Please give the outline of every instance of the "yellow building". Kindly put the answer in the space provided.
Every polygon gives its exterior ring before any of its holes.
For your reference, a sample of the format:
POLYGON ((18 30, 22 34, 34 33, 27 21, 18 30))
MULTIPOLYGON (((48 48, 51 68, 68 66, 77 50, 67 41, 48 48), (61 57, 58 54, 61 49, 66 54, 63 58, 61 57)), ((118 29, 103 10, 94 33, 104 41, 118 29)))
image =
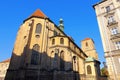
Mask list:
MULTIPOLYGON (((64 32, 64 28, 63 21, 61 18, 59 26, 55 25, 43 12, 38 9, 28 18, 26 19, 20 27, 17 34, 16 40, 12 54, 10 65, 6 75, 5 80, 85 80, 87 77, 87 80, 98 80, 98 79, 100 76, 100 67, 99 69, 100 62, 97 60, 98 58, 97 54, 94 48, 95 48, 92 39, 87 40, 87 39, 82 42, 83 46, 85 44, 84 41, 87 41, 88 45, 87 46, 90 50, 90 51, 85 53, 82 49, 77 46, 71 37, 68 37, 64 32), (87 54, 91 54, 91 56, 89 58, 87 54)), ((85 46, 81 47, 84 49, 85 46)))
POLYGON ((99 27, 102 41, 104 50, 105 56, 106 61, 109 74, 110 79, 115 80, 120 80, 120 0, 101 0, 101 1, 94 5, 94 10, 95 8, 96 15, 98 22, 99 27))
POLYGON ((6 59, 8 60, 1 61, 0 64, 0 80, 4 80, 8 67, 9 67, 10 59, 6 59))

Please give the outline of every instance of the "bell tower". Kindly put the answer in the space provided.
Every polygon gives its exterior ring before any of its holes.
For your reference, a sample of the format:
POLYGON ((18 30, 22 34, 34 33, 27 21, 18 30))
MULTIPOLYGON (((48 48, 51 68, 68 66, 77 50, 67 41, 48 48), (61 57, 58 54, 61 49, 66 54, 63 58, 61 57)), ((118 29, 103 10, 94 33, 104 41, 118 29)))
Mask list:
POLYGON ((87 38, 81 41, 82 49, 86 54, 87 56, 92 57, 97 60, 98 60, 98 55, 95 48, 94 42, 91 38, 87 38))

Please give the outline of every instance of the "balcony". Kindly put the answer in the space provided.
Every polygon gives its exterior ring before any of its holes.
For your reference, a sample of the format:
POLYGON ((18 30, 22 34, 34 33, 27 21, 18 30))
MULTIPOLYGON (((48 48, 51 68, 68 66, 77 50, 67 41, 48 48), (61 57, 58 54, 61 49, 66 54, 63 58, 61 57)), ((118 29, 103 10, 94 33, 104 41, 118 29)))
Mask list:
POLYGON ((118 22, 114 20, 115 21, 109 22, 108 23, 107 27, 117 24, 118 24, 118 22))
POLYGON ((111 40, 120 38, 120 33, 118 33, 110 36, 112 37, 110 38, 111 40))

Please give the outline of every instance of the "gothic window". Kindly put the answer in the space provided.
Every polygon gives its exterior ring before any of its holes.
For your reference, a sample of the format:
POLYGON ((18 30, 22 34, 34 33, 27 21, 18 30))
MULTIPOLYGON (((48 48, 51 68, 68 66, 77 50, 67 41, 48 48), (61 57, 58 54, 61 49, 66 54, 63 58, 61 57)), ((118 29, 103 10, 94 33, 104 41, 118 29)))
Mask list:
POLYGON ((40 46, 37 44, 36 43, 33 47, 32 51, 31 60, 31 64, 36 65, 38 64, 39 58, 39 50, 40 46))
POLYGON ((55 39, 52 39, 52 45, 56 44, 55 43, 55 39))
POLYGON ((111 34, 113 35, 118 34, 118 30, 115 26, 114 28, 111 28, 111 34))
POLYGON ((60 56, 60 70, 64 70, 65 65, 64 56, 64 51, 61 51, 60 56))
POLYGON ((118 42, 115 42, 115 45, 116 49, 120 49, 120 41, 116 41, 118 42))
POLYGON ((60 40, 60 44, 64 44, 64 39, 62 37, 60 40))
POLYGON ((36 26, 36 30, 35 33, 40 34, 41 32, 42 26, 39 22, 36 26))
POLYGON ((89 64, 87 67, 87 74, 92 74, 91 66, 89 64))

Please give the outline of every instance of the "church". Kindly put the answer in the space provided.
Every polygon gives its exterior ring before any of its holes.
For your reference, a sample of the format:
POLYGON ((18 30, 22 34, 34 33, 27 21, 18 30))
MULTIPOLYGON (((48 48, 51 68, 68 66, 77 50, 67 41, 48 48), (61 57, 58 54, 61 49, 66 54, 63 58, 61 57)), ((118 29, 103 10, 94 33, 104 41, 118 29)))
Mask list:
POLYGON ((20 27, 18 31, 16 39, 12 53, 11 60, 5 78, 5 80, 99 80, 100 76, 100 63, 98 60, 98 55, 95 48, 94 42, 91 38, 87 38, 81 41, 81 48, 76 44, 72 38, 64 33, 64 28, 63 19, 60 19, 58 27, 50 18, 49 18, 39 9, 38 9, 29 17, 23 21, 23 23, 20 27))

